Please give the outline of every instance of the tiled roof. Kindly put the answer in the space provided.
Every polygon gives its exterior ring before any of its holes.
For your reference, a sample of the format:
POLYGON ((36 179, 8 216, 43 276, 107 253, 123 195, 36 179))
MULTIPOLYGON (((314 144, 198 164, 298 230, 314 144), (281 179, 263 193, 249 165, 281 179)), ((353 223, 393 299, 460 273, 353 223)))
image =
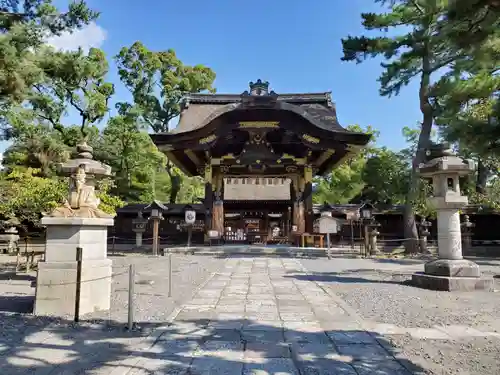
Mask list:
MULTIPOLYGON (((176 134, 189 132, 202 127, 206 124, 205 120, 215 113, 214 112, 228 105, 238 106, 241 101, 241 95, 219 94, 193 94, 185 99, 184 108, 181 113, 178 125, 169 133, 176 134)), ((310 94, 286 94, 278 96, 278 102, 284 102, 296 106, 298 111, 315 119, 320 127, 326 130, 340 132, 349 132, 339 124, 334 104, 331 102, 330 93, 312 93, 310 94)))

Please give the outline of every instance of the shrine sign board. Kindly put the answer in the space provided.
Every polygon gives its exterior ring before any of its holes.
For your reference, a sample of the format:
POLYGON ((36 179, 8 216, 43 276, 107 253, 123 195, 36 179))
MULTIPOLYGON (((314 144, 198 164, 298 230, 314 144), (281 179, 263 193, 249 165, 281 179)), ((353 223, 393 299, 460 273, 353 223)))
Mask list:
POLYGON ((335 235, 338 231, 338 221, 334 218, 330 216, 321 216, 319 219, 319 232, 325 234, 334 233, 335 235))

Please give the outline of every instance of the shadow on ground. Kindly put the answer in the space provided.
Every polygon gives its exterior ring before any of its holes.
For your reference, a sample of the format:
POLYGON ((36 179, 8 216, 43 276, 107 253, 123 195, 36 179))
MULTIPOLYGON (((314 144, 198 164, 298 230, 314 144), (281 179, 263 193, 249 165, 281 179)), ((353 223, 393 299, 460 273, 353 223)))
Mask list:
POLYGON ((55 319, 38 318, 28 315, 2 315, 2 354, 0 358, 2 373, 8 374, 95 375, 105 375, 118 368, 130 375, 191 374, 284 374, 332 374, 355 375, 424 374, 424 368, 401 357, 399 351, 393 348, 388 341, 376 333, 350 329, 346 323, 339 322, 339 329, 325 331, 312 329, 304 322, 297 322, 285 328, 248 320, 193 320, 177 321, 170 325, 139 323, 140 330, 129 332, 113 322, 84 322, 79 325, 55 319))
POLYGON ((411 274, 389 272, 375 269, 353 269, 339 272, 312 272, 304 273, 290 272, 290 274, 284 277, 300 280, 317 282, 358 283, 383 283, 390 284, 411 285, 411 274), (366 273, 367 277, 361 277, 359 276, 366 273), (370 278, 370 276, 375 276, 377 277, 370 278))

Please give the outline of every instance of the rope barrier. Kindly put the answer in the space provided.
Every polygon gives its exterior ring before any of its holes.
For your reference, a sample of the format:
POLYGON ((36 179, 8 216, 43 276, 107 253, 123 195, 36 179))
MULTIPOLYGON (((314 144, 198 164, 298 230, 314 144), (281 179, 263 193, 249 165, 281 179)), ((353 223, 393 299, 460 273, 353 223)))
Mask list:
POLYGON ((399 242, 397 241, 401 242, 409 240, 417 240, 413 238, 404 238, 402 239, 394 239, 382 240, 378 240, 377 238, 377 243, 382 242, 399 242))
MULTIPOLYGON (((112 274, 111 276, 107 276, 99 278, 83 280, 82 279, 81 284, 90 282, 95 281, 103 280, 107 279, 111 279, 117 276, 123 275, 124 274, 128 274, 128 271, 124 271, 124 272, 112 274)), ((38 286, 56 286, 71 285, 75 285, 78 283, 76 282, 67 282, 63 283, 56 283, 42 284, 38 284, 38 286)), ((127 268, 130 266, 126 266, 127 268)))

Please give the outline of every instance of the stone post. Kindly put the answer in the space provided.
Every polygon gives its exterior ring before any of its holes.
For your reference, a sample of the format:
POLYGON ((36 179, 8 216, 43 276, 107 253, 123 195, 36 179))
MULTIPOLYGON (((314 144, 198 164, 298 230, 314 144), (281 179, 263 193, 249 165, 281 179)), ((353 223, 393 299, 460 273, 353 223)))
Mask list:
POLYGON ((144 218, 143 219, 143 215, 142 211, 139 211, 138 214, 137 218, 132 221, 133 226, 133 230, 136 234, 136 247, 138 248, 142 247, 143 243, 143 234, 145 233, 148 220, 144 218))
POLYGON ((428 160, 419 166, 420 177, 431 178, 433 183, 433 195, 428 201, 437 210, 438 242, 438 259, 425 264, 424 273, 418 273, 413 275, 412 279, 415 284, 421 287, 437 290, 460 290, 493 289, 493 278, 482 278, 478 265, 472 261, 464 260, 462 255, 461 232, 459 210, 468 204, 468 200, 466 196, 461 195, 459 177, 467 175, 473 172, 474 168, 473 162, 464 160, 454 155, 447 144, 432 145, 426 154, 428 160))
POLYGON ((35 315, 46 315, 61 316, 74 315, 77 273, 77 247, 82 247, 82 266, 80 292, 80 314, 109 309, 112 279, 112 262, 107 257, 107 237, 108 227, 114 224, 113 216, 102 211, 98 208, 100 201, 96 196, 95 183, 97 178, 111 176, 111 167, 92 159, 92 149, 84 142, 77 146, 77 153, 76 157, 58 166, 60 174, 70 177, 69 195, 65 203, 44 216, 40 223, 46 227, 46 249, 45 260, 38 263, 35 303, 35 315))

